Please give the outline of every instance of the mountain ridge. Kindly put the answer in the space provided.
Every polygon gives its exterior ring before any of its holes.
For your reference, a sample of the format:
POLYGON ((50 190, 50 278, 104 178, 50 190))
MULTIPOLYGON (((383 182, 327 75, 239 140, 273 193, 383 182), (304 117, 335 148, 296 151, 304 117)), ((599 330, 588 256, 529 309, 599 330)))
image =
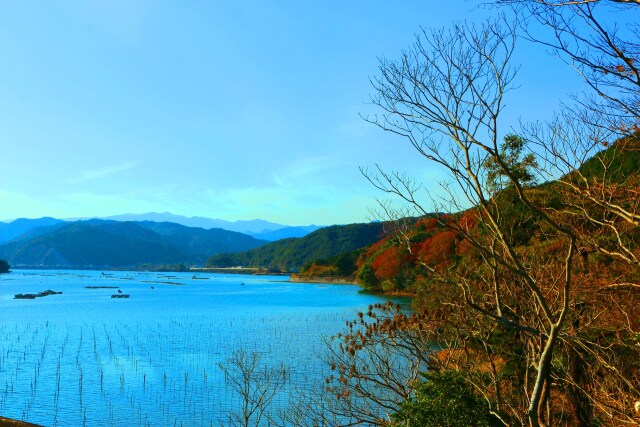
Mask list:
POLYGON ((200 265, 213 253, 240 251, 258 247, 269 242, 239 233, 221 229, 212 229, 208 230, 171 223, 135 222, 127 222, 93 219, 84 221, 77 221, 36 228, 18 238, 0 245, 0 257, 16 267, 24 266, 81 268, 88 267, 135 267, 141 264, 151 264, 155 265, 183 263, 193 265, 200 265))
POLYGON ((384 224, 379 222, 329 226, 317 230, 301 238, 288 238, 269 243, 261 247, 244 252, 232 254, 226 253, 214 255, 207 260, 207 267, 234 267, 238 266, 266 268, 283 271, 296 271, 306 264, 318 259, 325 259, 356 250, 370 245, 376 242, 382 237, 384 224))
POLYGON ((292 226, 280 224, 260 219, 231 221, 194 216, 190 217, 175 215, 169 212, 158 213, 153 212, 142 214, 125 214, 103 217, 91 217, 58 219, 50 217, 45 217, 33 219, 27 218, 20 218, 10 221, 0 222, 0 244, 17 238, 35 228, 48 225, 80 221, 86 221, 94 219, 118 221, 122 222, 135 221, 170 222, 189 227, 196 227, 206 229, 218 228, 250 235, 258 239, 272 241, 290 237, 301 237, 322 227, 313 224, 306 226, 292 226))

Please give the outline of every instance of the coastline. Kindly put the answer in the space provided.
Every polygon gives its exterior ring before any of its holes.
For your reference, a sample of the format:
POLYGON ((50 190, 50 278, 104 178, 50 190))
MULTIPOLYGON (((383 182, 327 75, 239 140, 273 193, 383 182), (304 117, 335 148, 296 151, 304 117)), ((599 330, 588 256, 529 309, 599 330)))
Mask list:
MULTIPOLYGON (((328 284, 340 284, 355 285, 359 286, 359 283, 351 278, 347 277, 336 277, 314 276, 301 276, 295 273, 290 275, 289 282, 296 283, 328 284)), ((408 298, 413 299, 416 295, 414 293, 403 291, 381 292, 373 292, 362 289, 360 292, 368 294, 394 298, 408 298)))
POLYGON ((294 273, 290 275, 289 281, 295 283, 308 283, 331 284, 341 284, 358 285, 357 281, 353 280, 352 278, 346 277, 335 277, 313 276, 302 276, 294 273))
POLYGON ((189 269, 189 272, 211 273, 234 274, 258 275, 262 275, 285 276, 290 273, 275 272, 263 268, 241 267, 226 267, 198 268, 194 267, 189 269))

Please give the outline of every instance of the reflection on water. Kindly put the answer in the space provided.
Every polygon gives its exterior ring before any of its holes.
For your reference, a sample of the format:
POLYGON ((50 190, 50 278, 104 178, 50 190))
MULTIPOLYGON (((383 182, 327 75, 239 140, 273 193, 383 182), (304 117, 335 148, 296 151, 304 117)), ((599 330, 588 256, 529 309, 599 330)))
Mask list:
MULTIPOLYGON (((380 301, 380 297, 358 294, 357 286, 290 284, 284 277, 175 273, 33 271, 19 270, 0 279, 0 414, 44 425, 114 425, 220 425, 239 402, 218 367, 236 348, 258 353, 272 366, 283 363, 292 370, 288 388, 309 388, 322 378, 325 368, 319 357, 322 351, 321 335, 329 335, 341 329, 345 320, 353 317, 356 310, 380 301), (39 293, 48 289, 62 293, 26 300, 14 299, 15 294, 39 293), (129 298, 111 298, 112 295, 129 295, 129 298)), ((278 405, 286 406, 287 392, 279 396, 278 405)))

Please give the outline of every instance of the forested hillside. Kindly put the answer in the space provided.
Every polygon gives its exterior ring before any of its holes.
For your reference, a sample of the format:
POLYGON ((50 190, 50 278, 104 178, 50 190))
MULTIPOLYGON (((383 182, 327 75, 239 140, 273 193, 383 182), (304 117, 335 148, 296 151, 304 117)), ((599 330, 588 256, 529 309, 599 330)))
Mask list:
POLYGON ((235 254, 225 254, 215 255, 209 258, 206 267, 232 267, 236 266, 268 268, 281 271, 290 271, 318 259, 325 259, 370 245, 381 237, 383 230, 383 223, 370 223, 368 224, 355 224, 327 227, 317 230, 302 238, 292 238, 280 240, 249 251, 235 254))
MULTIPOLYGON (((391 234, 362 251, 357 261, 356 278, 365 289, 382 292, 401 291, 415 293, 437 272, 459 268, 468 269, 481 255, 461 230, 470 231, 483 224, 477 217, 477 208, 462 212, 446 215, 432 215, 419 220, 404 219, 400 220, 412 224, 404 234, 391 234)), ((609 204, 617 199, 633 213, 638 209, 638 200, 633 200, 640 186, 640 150, 637 139, 619 142, 593 156, 571 175, 567 175, 559 181, 552 181, 525 189, 525 194, 545 210, 563 216, 575 215, 576 205, 576 195, 566 194, 565 184, 578 179, 600 185, 604 182, 617 187, 616 192, 609 195, 609 204)), ((501 213, 501 220, 511 224, 511 243, 524 252, 540 255, 553 252, 553 248, 561 243, 551 238, 537 215, 533 215, 518 199, 513 188, 505 188, 495 195, 492 202, 501 213)), ((610 264, 617 253, 593 252, 584 250, 581 257, 592 266, 610 264)), ((629 247, 640 238, 640 230, 631 229, 618 236, 629 247)), ((597 236, 604 244, 606 233, 600 230, 592 236, 597 236)))
POLYGON ((184 263, 194 265, 202 265, 211 253, 239 251, 257 247, 267 242, 240 233, 217 229, 207 230, 170 223, 138 222, 124 222, 97 220, 89 220, 56 224, 48 227, 34 228, 19 238, 0 246, 0 257, 7 259, 13 266, 96 268, 119 267, 133 267, 143 264, 155 265, 184 263))

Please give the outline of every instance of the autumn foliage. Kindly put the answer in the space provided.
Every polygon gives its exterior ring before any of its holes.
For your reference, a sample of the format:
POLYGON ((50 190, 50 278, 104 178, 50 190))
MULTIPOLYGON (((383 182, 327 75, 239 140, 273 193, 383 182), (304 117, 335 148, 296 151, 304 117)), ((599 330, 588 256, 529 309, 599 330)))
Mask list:
POLYGON ((565 426, 616 426, 640 424, 640 248, 640 82, 637 14, 625 25, 610 25, 601 13, 620 7, 630 16, 639 11, 637 2, 498 0, 526 18, 513 23, 503 17, 477 25, 457 24, 448 29, 422 31, 398 59, 380 59, 380 74, 372 80, 372 102, 381 112, 364 118, 413 147, 418 158, 446 175, 442 198, 424 197, 425 184, 404 173, 377 168, 362 172, 375 188, 407 206, 398 209, 381 201, 382 217, 398 220, 385 237, 359 257, 357 277, 363 288, 390 293, 413 293, 412 310, 403 311, 391 306, 375 306, 346 324, 346 329, 330 341, 332 377, 327 378, 327 389, 336 399, 335 411, 348 418, 346 425, 482 425, 565 426), (592 92, 575 98, 548 122, 523 122, 516 135, 502 128, 506 94, 517 87, 518 68, 510 63, 521 38, 538 41, 573 66, 592 92), (434 381, 456 386, 435 389, 427 383, 434 381), (539 39, 536 24, 550 31, 539 39), (420 215, 419 221, 407 219, 407 213, 420 215), (451 216, 430 213, 437 209, 451 216))
MULTIPOLYGON (((543 314, 536 309, 523 277, 499 263, 502 248, 485 232, 490 217, 481 210, 473 208, 454 215, 425 217, 414 221, 403 233, 391 233, 362 252, 357 262, 357 276, 363 288, 393 294, 401 292, 413 295, 411 312, 392 305, 375 305, 348 324, 344 332, 333 337, 333 374, 327 378, 327 390, 338 398, 346 413, 377 392, 378 405, 388 405, 398 411, 416 408, 407 397, 419 393, 420 371, 426 369, 448 375, 462 374, 477 400, 491 419, 510 424, 527 424, 528 395, 522 393, 535 379, 535 358, 544 343, 543 314), (373 378, 388 375, 385 370, 399 359, 404 367, 385 380, 384 393, 373 378), (493 250, 498 255, 493 262, 489 257, 493 250)), ((549 383, 542 395, 543 417, 556 425, 585 425, 590 420, 599 420, 600 425, 618 425, 637 421, 634 405, 640 398, 640 266, 640 244, 638 178, 640 152, 634 144, 617 143, 598 156, 606 161, 586 163, 584 168, 553 183, 525 189, 526 196, 540 208, 540 214, 530 212, 512 191, 504 190, 491 200, 489 213, 495 212, 501 227, 509 231, 508 241, 530 277, 539 286, 541 297, 555 305, 563 298, 562 278, 566 277, 566 253, 571 242, 566 236, 544 224, 539 215, 547 214, 577 237, 575 258, 569 266, 574 284, 569 291, 565 327, 558 336, 549 383), (603 163, 617 174, 607 176, 601 167, 603 163)), ((359 414, 364 423, 383 425, 391 421, 373 416, 372 407, 359 414)))
POLYGON ((369 290, 378 291, 402 291, 408 293, 415 293, 417 284, 424 275, 430 275, 423 267, 427 266, 439 270, 444 270, 456 262, 459 253, 467 250, 464 240, 459 234, 447 227, 448 223, 459 222, 460 226, 467 226, 472 223, 468 216, 464 215, 457 219, 453 219, 444 216, 420 219, 416 221, 407 237, 410 242, 409 247, 396 238, 388 237, 381 240, 364 251, 358 260, 358 267, 357 276, 363 286, 369 290))

